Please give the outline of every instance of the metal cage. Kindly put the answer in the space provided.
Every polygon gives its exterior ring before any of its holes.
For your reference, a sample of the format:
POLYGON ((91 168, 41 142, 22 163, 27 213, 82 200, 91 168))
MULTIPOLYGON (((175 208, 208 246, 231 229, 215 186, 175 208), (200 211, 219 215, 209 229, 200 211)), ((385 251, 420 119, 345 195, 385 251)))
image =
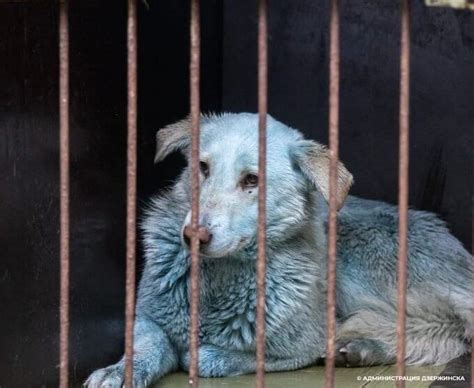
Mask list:
MULTIPOLYGON (((69 383, 68 369, 69 305, 69 122, 69 58, 68 7, 67 0, 59 3, 60 113, 60 272, 60 388, 67 388, 69 383)), ((127 221, 126 276, 125 387, 132 387, 133 337, 135 298, 136 193, 137 145, 137 23, 136 0, 128 0, 127 36, 128 58, 128 114, 127 187, 127 221)), ((340 37, 339 0, 331 0, 330 12, 329 115, 330 181, 328 248, 327 344, 325 374, 325 384, 327 388, 334 387, 335 370, 334 366, 335 348, 335 302, 337 215, 336 192, 339 131, 340 37)), ((397 374, 402 377, 405 373, 405 339, 407 260, 408 184, 410 49, 410 0, 401 0, 400 15, 401 29, 399 126, 399 193, 398 309, 397 326, 397 374)), ((190 107, 192 130, 191 163, 192 210, 190 327, 189 332, 190 355, 189 384, 194 388, 198 386, 199 271, 198 207, 199 189, 198 167, 199 161, 200 76, 200 33, 199 0, 191 0, 190 36, 191 40, 190 65, 190 107)), ((264 388, 265 346, 265 280, 266 258, 265 252, 266 220, 265 198, 266 194, 265 166, 266 158, 266 127, 268 83, 267 78, 267 0, 258 0, 258 83, 259 143, 258 251, 257 264, 257 320, 256 325, 257 359, 256 387, 264 388)), ((396 387, 404 387, 404 380, 397 380, 396 387)))

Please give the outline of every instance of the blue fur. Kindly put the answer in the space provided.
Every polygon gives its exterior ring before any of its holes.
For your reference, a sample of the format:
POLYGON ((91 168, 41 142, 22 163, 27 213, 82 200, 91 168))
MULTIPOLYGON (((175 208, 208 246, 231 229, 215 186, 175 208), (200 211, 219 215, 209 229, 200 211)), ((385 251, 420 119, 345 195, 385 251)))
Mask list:
MULTIPOLYGON (((200 295, 200 334, 199 371, 202 376, 225 376, 255 372, 255 316, 256 296, 255 273, 257 209, 255 190, 239 190, 239 173, 257 169, 257 116, 253 114, 224 114, 202 118, 201 153, 211 160, 209 179, 201 182, 201 209, 226 227, 215 229, 216 246, 201 258, 200 295), (216 257, 213 253, 228 249, 227 255, 216 257), (231 245, 238 240, 246 241, 243 246, 231 245)), ((326 267, 326 231, 327 208, 324 199, 324 177, 306 170, 302 160, 312 143, 325 158, 325 150, 315 143, 304 140, 300 133, 268 117, 267 265, 266 366, 267 371, 296 369, 316 362, 325 353, 326 267)), ((395 345, 397 228, 397 211, 395 207, 381 202, 349 197, 339 216, 337 292, 338 342, 342 350, 338 355, 347 364, 353 362, 361 365, 393 362, 395 345)), ((189 317, 189 252, 182 242, 182 229, 190 208, 189 167, 170 190, 152 199, 142 226, 146 262, 138 291, 134 374, 136 386, 145 386, 179 367, 187 369, 189 365, 188 343, 189 317)), ((444 223, 431 213, 411 210, 409 216, 409 258, 407 344, 407 361, 414 364, 443 363, 467 350, 466 341, 470 339, 470 322, 469 289, 472 277, 470 266, 471 256, 449 232, 444 223)), ((93 373, 87 383, 88 387, 120 386, 123 378, 123 359, 116 364, 93 373)), ((186 148, 189 143, 185 132, 176 142, 165 145, 164 156, 175 148, 186 148)))

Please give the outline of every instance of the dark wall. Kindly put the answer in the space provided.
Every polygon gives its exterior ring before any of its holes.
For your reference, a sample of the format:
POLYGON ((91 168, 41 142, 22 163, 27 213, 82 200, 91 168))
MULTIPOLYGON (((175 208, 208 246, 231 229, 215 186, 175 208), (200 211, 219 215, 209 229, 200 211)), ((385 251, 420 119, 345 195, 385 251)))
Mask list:
MULTIPOLYGON (((51 3, 0 3, 0 263, 0 383, 1 387, 56 386, 58 351, 59 222, 58 177, 58 101, 57 8, 51 3)), ((122 352, 124 298, 126 98, 126 53, 125 40, 126 6, 124 0, 87 0, 71 2, 71 227, 71 376, 79 382, 94 368, 114 361, 122 352)), ((471 159, 473 110, 474 18, 472 13, 422 7, 420 1, 413 1, 411 205, 440 212, 466 246, 470 244, 471 159)), ((391 0, 367 1, 342 1, 341 156, 355 176, 354 194, 396 202, 398 89, 398 8, 391 0)), ((188 0, 165 1, 149 0, 149 9, 139 4, 139 205, 174 178, 184 162, 177 154, 157 166, 153 166, 154 134, 159 127, 186 116, 188 109, 188 0)), ((273 115, 316 139, 327 142, 327 7, 324 2, 271 0, 270 5, 270 109, 273 115)), ((202 3, 202 109, 206 111, 233 110, 256 110, 256 8, 254 0, 229 1, 209 0, 202 3)))
MULTIPOLYGON (((58 373, 59 236, 58 81, 57 5, 47 1, 35 4, 0 3, 0 263, 0 387, 56 386, 58 373)), ((116 361, 122 352, 124 300, 126 149, 126 1, 71 1, 70 14, 71 162, 71 378, 81 382, 94 368, 116 361)), ((177 156, 158 166, 153 165, 155 131, 162 126, 185 116, 188 111, 188 85, 189 17, 188 0, 167 2, 149 0, 149 9, 139 3, 139 129, 138 178, 139 204, 175 177, 183 161, 177 156)), ((201 96, 204 110, 221 110, 221 46, 222 8, 218 1, 211 0, 202 5, 203 67, 202 81, 206 86, 201 96)))
MULTIPOLYGON (((410 206, 436 212, 442 215, 453 232, 467 247, 471 246, 472 159, 474 115, 474 13, 443 8, 426 8, 421 0, 412 1, 410 197, 410 206)), ((356 179, 351 194, 397 203, 398 163, 399 50, 400 23, 399 4, 392 0, 341 0, 341 53, 340 150, 341 158, 356 179)), ((308 136, 327 144, 328 112, 328 2, 271 0, 269 14, 269 111, 277 118, 302 131, 308 136)), ((256 48, 257 25, 255 0, 225 1, 224 17, 223 109, 231 111, 257 111, 256 48)))

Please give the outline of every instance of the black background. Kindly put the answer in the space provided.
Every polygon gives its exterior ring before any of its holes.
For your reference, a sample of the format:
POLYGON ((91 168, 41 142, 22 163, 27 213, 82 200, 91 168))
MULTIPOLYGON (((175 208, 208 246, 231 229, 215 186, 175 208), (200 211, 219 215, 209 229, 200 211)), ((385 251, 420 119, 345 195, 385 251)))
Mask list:
MULTIPOLYGON (((0 7, 0 383, 1 387, 56 386, 58 368, 59 213, 58 160, 58 59, 57 6, 50 1, 28 3, 1 2, 0 7)), ((94 368, 116 361, 122 350, 124 300, 126 124, 126 1, 72 1, 70 7, 71 99, 71 377, 79 382, 94 368)), ((439 212, 466 247, 471 246, 472 132, 474 109, 474 14, 464 11, 425 8, 420 0, 413 1, 412 42, 410 206, 439 212)), ((353 0, 341 2, 341 157, 355 177, 354 194, 397 203, 399 43, 399 8, 393 0, 353 0)), ((139 3, 139 207, 150 195, 171 182, 184 163, 180 155, 173 155, 160 165, 153 165, 154 133, 162 126, 185 116, 188 111, 189 8, 186 0, 165 1, 149 0, 149 8, 139 3)), ((270 5, 269 54, 270 112, 277 118, 322 142, 327 142, 328 46, 328 2, 271 0, 270 5)), ((231 1, 207 0, 202 2, 202 111, 256 111, 256 1, 247 0, 231 1)))

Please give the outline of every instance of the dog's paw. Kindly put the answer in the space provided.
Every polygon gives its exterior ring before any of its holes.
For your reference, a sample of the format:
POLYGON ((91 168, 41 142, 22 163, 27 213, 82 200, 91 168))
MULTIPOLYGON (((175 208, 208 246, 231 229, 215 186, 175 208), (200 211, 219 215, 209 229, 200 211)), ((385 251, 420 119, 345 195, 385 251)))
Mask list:
POLYGON ((360 338, 338 341, 336 344, 335 365, 341 367, 352 367, 365 366, 378 365, 387 363, 387 355, 385 350, 383 344, 376 340, 360 338))
MULTIPOLYGON (((124 366, 122 362, 118 363, 105 368, 99 369, 92 373, 89 377, 84 384, 84 387, 89 388, 119 388, 123 387, 124 383, 124 366)), ((142 373, 135 369, 134 372, 134 382, 133 384, 134 388, 144 388, 147 386, 147 382, 142 373)))
MULTIPOLYGON (((201 345, 199 348, 199 358, 198 372, 200 377, 208 378, 209 377, 221 377, 238 375, 243 373, 241 369, 242 365, 239 361, 238 357, 229 356, 229 352, 213 345, 201 345)), ((181 368, 187 371, 190 365, 190 357, 189 352, 186 352, 181 355, 180 364, 181 368)))

